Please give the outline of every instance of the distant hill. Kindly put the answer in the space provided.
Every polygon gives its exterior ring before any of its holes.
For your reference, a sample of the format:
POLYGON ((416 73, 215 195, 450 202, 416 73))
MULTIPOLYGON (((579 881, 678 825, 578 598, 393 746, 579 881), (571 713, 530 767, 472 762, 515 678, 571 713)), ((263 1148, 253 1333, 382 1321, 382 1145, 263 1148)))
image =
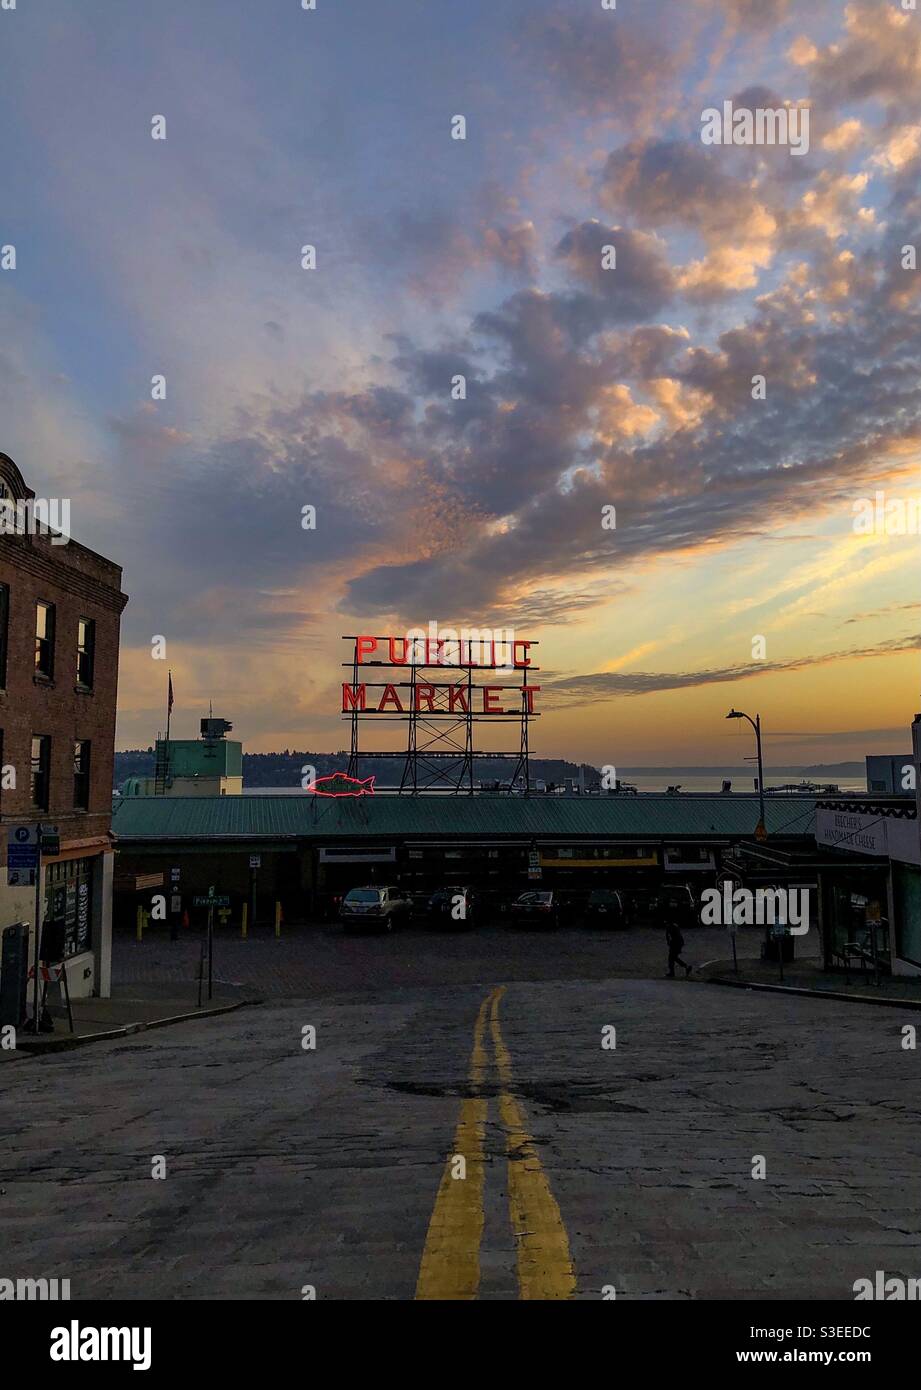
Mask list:
POLYGON ((114 770, 113 775, 115 788, 119 788, 127 778, 135 776, 143 777, 154 775, 155 765, 155 758, 153 748, 145 750, 128 750, 121 752, 116 751, 114 757, 114 770))
MULTIPOLYGON (((295 787, 301 785, 302 769, 309 765, 316 768, 318 777, 344 770, 348 764, 348 751, 342 750, 334 753, 302 752, 285 749, 281 752, 243 754, 244 788, 295 787)), ((627 781, 636 776, 661 776, 664 782, 684 775, 711 776, 716 782, 722 777, 751 777, 752 767, 679 766, 641 767, 622 765, 617 772, 627 781)), ((864 776, 865 765, 861 760, 813 765, 780 765, 766 768, 766 775, 800 777, 820 782, 864 776)), ((129 776, 154 776, 154 749, 121 751, 115 754, 115 786, 119 787, 129 776)), ((559 784, 567 778, 578 779, 580 765, 566 760, 533 757, 530 762, 532 778, 559 784)), ((400 760, 375 758, 370 754, 362 757, 362 776, 374 775, 381 786, 399 783, 403 765, 400 760)), ((476 776, 478 781, 507 780, 514 771, 514 759, 483 759, 477 761, 476 776)), ((602 776, 599 768, 585 764, 586 784, 598 783, 602 776)))
MULTIPOLYGON (((344 770, 348 764, 349 752, 317 753, 286 750, 276 753, 243 753, 243 788, 296 787, 301 785, 303 767, 314 766, 318 777, 344 770)), ((127 778, 135 776, 154 776, 154 749, 115 752, 114 785, 119 788, 127 778)), ((530 764, 532 778, 560 784, 566 778, 579 779, 579 765, 562 759, 532 758, 530 764)), ((362 777, 374 775, 380 784, 391 785, 399 782, 403 765, 399 759, 376 759, 370 753, 361 760, 362 777)), ((515 769, 514 759, 477 759, 475 778, 480 781, 510 779, 515 769)), ((584 764, 586 783, 601 781, 600 769, 584 764)))

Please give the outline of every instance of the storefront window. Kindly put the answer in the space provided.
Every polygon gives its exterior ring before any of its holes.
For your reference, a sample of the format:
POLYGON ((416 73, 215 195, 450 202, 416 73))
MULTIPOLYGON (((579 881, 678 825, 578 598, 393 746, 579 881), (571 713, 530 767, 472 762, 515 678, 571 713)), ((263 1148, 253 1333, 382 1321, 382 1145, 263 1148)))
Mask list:
POLYGON ((45 871, 45 924, 63 924, 64 952, 66 958, 91 950, 92 889, 93 858, 83 858, 48 864, 45 871))
POLYGON ((898 931, 897 955, 911 964, 921 966, 921 874, 916 868, 898 863, 893 863, 893 887, 895 902, 895 920, 899 924, 898 931))
POLYGON ((888 969, 889 961, 889 924, 886 912, 886 875, 871 870, 860 874, 846 875, 833 885, 830 904, 831 912, 831 948, 834 955, 840 957, 846 954, 864 959, 865 963, 875 960, 888 969))

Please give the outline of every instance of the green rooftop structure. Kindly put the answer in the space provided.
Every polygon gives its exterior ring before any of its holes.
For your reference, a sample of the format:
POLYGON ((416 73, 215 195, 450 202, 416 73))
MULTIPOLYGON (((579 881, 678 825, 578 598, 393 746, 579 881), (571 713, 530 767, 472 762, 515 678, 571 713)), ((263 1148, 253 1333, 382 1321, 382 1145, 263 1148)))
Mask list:
POLYGON ((121 788, 122 800, 152 796, 159 799, 238 796, 242 794, 242 742, 227 739, 226 734, 234 727, 226 720, 210 717, 201 721, 201 737, 196 740, 157 739, 155 747, 156 756, 154 777, 131 777, 121 788))

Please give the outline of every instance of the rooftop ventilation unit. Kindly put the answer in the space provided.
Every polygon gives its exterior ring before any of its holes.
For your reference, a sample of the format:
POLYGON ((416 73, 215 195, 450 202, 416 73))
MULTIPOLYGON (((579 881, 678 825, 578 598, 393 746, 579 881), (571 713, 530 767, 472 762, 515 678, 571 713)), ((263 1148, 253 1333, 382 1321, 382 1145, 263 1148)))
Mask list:
POLYGON ((200 720, 200 731, 202 739, 223 739, 233 728, 232 723, 223 719, 210 717, 200 720))

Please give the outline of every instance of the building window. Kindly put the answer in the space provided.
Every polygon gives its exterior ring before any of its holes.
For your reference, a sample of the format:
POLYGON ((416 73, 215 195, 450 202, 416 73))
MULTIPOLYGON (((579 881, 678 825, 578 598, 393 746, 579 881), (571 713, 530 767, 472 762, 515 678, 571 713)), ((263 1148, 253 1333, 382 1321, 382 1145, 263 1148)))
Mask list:
POLYGON ((9 605, 9 589, 7 585, 0 583, 0 688, 5 688, 6 684, 7 668, 9 605))
POLYGON ((91 744, 89 740, 77 740, 74 744, 74 773, 73 802, 75 809, 84 810, 89 810, 90 780, 90 756, 91 744))
POLYGON ((36 606, 35 665, 36 674, 49 680, 53 678, 54 670, 54 654, 55 612, 54 605, 40 602, 36 606))
POLYGON ((68 861, 49 862, 45 871, 45 927, 54 926, 63 935, 65 959, 92 949, 92 900, 94 859, 84 858, 68 861))
POLYGON ((37 810, 47 811, 49 807, 50 773, 50 756, 51 740, 49 735, 32 736, 31 745, 31 798, 33 807, 37 810))
POLYGON ((82 617, 78 621, 77 666, 77 683, 82 687, 90 690, 93 686, 94 677, 95 621, 82 617))

